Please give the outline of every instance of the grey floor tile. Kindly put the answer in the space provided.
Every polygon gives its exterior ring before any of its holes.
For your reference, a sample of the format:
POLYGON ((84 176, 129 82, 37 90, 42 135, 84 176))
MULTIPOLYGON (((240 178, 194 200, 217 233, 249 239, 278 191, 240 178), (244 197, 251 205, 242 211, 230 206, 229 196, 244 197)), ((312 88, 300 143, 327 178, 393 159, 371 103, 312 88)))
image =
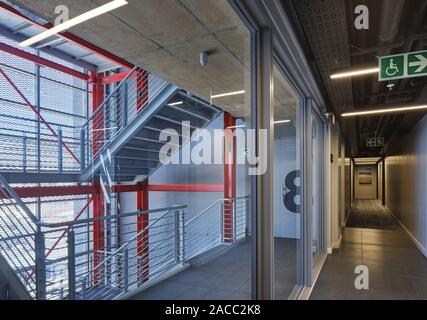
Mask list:
POLYGON ((375 201, 358 201, 349 218, 352 228, 343 229, 343 244, 341 249, 334 252, 334 254, 328 257, 313 291, 310 299, 317 299, 335 300, 339 299, 382 300, 412 300, 427 299, 427 260, 415 246, 409 237, 391 215, 375 201), (355 290, 354 281, 357 275, 354 274, 354 268, 357 263, 365 265, 369 268, 370 284, 370 290, 355 290))

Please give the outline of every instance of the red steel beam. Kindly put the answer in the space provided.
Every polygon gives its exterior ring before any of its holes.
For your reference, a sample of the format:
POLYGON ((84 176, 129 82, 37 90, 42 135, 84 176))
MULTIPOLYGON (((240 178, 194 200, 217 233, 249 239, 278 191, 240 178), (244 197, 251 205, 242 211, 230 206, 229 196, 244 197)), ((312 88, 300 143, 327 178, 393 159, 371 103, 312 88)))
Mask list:
MULTIPOLYGON (((104 58, 105 59, 111 62, 119 65, 126 68, 132 68, 135 66, 127 61, 87 41, 69 32, 65 32, 58 34, 58 36, 81 47, 82 48, 104 58)), ((30 24, 41 28, 47 30, 54 26, 50 23, 42 25, 30 19, 11 6, 5 3, 0 2, 0 8, 6 11, 12 15, 21 19, 30 24)))
POLYGON ((0 43, 0 50, 5 52, 16 56, 33 62, 39 65, 47 67, 61 72, 80 79, 85 81, 89 81, 89 75, 82 73, 72 69, 51 61, 32 54, 18 49, 3 43, 0 43))
MULTIPOLYGON (((17 187, 13 190, 22 198, 49 197, 55 197, 75 195, 92 195, 96 192, 96 188, 92 185, 74 185, 70 186, 50 186, 52 187, 45 186, 41 187, 37 186, 29 187, 17 187)), ((113 185, 113 192, 118 193, 125 193, 136 192, 144 190, 150 192, 224 192, 224 185, 154 185, 142 186, 138 183, 133 185, 113 185)), ((0 199, 4 199, 6 196, 0 192, 0 199)))
MULTIPOLYGON (((68 196, 75 195, 88 195, 92 194, 96 191, 94 187, 90 185, 86 186, 75 185, 73 186, 53 186, 49 187, 45 186, 41 187, 40 186, 26 187, 18 187, 14 188, 14 190, 20 198, 25 198, 48 197, 68 196)), ((4 194, 0 194, 0 199, 4 199, 6 197, 4 194)))
POLYGON ((169 184, 167 185, 148 185, 146 188, 147 191, 152 192, 224 192, 224 185, 211 184, 203 185, 189 185, 173 184, 169 184))
MULTIPOLYGON (((103 77, 100 78, 100 82, 102 85, 106 85, 115 83, 120 82, 129 74, 130 70, 127 70, 127 71, 112 75, 103 77)), ((135 77, 132 74, 131 78, 135 77)))

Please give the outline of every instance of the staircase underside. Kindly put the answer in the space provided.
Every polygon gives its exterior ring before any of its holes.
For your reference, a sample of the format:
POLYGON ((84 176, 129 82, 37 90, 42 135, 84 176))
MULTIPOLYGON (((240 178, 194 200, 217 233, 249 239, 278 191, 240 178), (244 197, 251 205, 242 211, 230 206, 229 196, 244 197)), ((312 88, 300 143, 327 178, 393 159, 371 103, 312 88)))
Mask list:
MULTIPOLYGON (((129 182, 149 176, 161 166, 159 154, 161 149, 167 142, 162 142, 159 138, 162 131, 166 129, 174 129, 180 136, 180 142, 182 146, 182 121, 189 121, 191 125, 191 134, 197 129, 204 128, 219 115, 221 114, 221 110, 181 90, 176 90, 163 103, 153 110, 149 110, 151 106, 147 106, 133 122, 137 125, 131 125, 116 137, 114 139, 108 148, 114 159, 113 166, 109 169, 111 177, 117 182, 129 182)), ((99 178, 101 166, 98 159, 92 166, 93 170, 84 172, 81 180, 86 181, 93 177, 95 180, 99 178)))

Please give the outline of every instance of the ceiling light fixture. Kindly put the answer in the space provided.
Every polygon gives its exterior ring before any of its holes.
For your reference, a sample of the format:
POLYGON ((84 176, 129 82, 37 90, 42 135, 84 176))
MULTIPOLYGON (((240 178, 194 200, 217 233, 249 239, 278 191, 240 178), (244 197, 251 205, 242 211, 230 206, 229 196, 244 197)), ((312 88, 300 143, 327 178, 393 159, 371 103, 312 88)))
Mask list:
POLYGON ((168 104, 168 106, 176 106, 184 104, 184 102, 182 101, 177 102, 168 104))
POLYGON ((247 92, 244 90, 241 91, 238 91, 227 93, 215 95, 212 95, 211 98, 212 99, 231 96, 237 95, 244 94, 247 92))
POLYGON ((427 105, 422 105, 418 106, 412 106, 393 108, 387 108, 374 110, 366 111, 355 112, 345 113, 342 114, 342 117, 351 117, 364 116, 381 114, 390 113, 394 113, 412 111, 427 109, 427 105))
POLYGON ((289 123, 292 121, 290 120, 281 120, 279 121, 275 121, 274 124, 278 124, 289 123))
POLYGON ((232 126, 225 128, 228 129, 233 129, 244 128, 247 126, 245 125, 235 125, 237 126, 232 126))
POLYGON ((128 4, 127 0, 115 0, 89 11, 83 14, 69 20, 45 31, 35 36, 20 43, 20 46, 27 47, 39 42, 52 36, 84 22, 106 13, 128 4))
POLYGON ((333 74, 329 77, 332 79, 339 79, 343 78, 359 76, 371 74, 378 73, 380 69, 378 67, 374 67, 372 68, 362 69, 358 70, 342 72, 333 74))

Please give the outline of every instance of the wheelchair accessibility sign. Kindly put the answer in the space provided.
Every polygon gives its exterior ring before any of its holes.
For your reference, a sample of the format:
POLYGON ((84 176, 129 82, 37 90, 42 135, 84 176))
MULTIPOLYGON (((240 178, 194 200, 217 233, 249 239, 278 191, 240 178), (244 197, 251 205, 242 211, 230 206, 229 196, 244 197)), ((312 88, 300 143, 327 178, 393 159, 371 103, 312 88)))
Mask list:
POLYGON ((386 81, 398 79, 427 76, 427 51, 422 51, 418 52, 415 52, 397 55, 382 57, 380 59, 380 64, 379 81, 386 81))

